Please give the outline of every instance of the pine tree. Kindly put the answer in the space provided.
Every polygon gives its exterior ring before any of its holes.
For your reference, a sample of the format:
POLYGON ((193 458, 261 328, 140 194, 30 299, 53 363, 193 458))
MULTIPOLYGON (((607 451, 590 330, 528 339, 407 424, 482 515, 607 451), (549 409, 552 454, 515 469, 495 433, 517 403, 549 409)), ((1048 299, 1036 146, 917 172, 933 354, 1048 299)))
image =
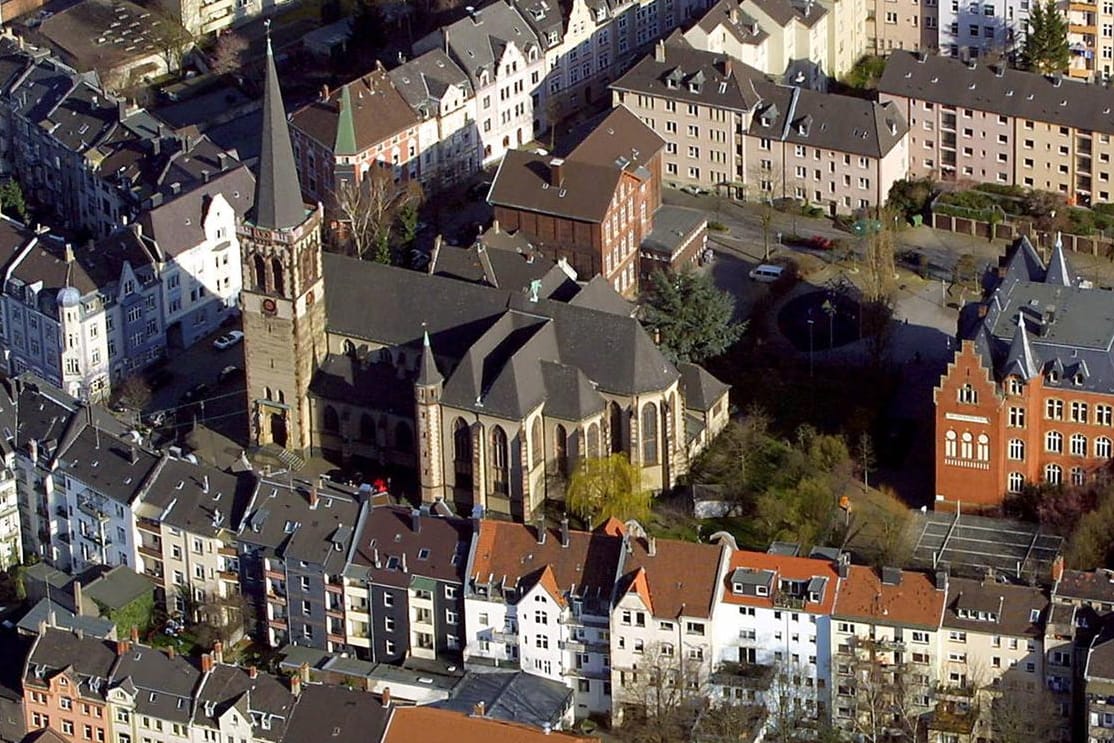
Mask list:
POLYGON ((738 340, 745 328, 745 323, 733 322, 734 300, 731 295, 718 289, 708 275, 686 270, 679 273, 658 271, 651 274, 643 299, 643 325, 659 335, 662 351, 673 361, 700 363, 707 359, 721 354, 738 340))
POLYGON ((1022 47, 1022 67, 1032 72, 1043 74, 1050 74, 1062 72, 1067 69, 1070 63, 1070 52, 1067 36, 1068 29, 1066 20, 1056 7, 1054 0, 1048 0, 1043 6, 1039 1, 1033 4, 1028 23, 1028 29, 1022 47))

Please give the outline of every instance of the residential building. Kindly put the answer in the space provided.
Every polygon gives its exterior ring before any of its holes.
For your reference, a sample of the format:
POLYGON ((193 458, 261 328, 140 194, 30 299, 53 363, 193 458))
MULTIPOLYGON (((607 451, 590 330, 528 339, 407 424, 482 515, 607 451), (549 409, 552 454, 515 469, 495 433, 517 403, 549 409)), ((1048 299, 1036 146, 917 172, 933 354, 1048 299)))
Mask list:
MULTIPOLYGON (((5 570, 24 563, 23 540, 19 509, 16 462, 15 452, 10 443, 5 442, 0 451, 0 506, 0 569, 5 570)), ((0 407, 7 402, 0 396, 0 407)))
POLYGON ((491 719, 482 714, 465 715, 457 712, 426 706, 394 708, 382 743, 405 743, 418 739, 432 743, 485 743, 495 739, 502 743, 598 743, 599 739, 540 729, 514 722, 491 719))
POLYGON ((899 50, 930 53, 938 50, 940 41, 938 0, 867 0, 867 53, 879 55, 886 55, 899 50))
POLYGON ((981 64, 931 55, 895 52, 889 59, 878 89, 880 101, 892 101, 910 124, 909 167, 910 177, 930 177, 940 180, 968 179, 1020 186, 1063 194, 1068 200, 1083 205, 1111 200, 1109 165, 1114 148, 1109 140, 1114 129, 1104 111, 1114 105, 1114 93, 1101 86, 1076 85, 1057 76, 1048 77, 1012 69, 1002 64, 981 64))
POLYGON ((1003 4, 985 3, 964 3, 940 2, 937 8, 940 53, 957 59, 978 60, 983 56, 1000 57, 1019 51, 1028 27, 1030 3, 1026 0, 1009 0, 1003 4))
POLYGON ((431 707, 450 710, 465 714, 474 714, 481 710, 486 718, 529 725, 538 728, 556 730, 565 729, 573 724, 573 691, 564 684, 521 671, 502 672, 487 670, 479 673, 468 673, 452 690, 448 699, 432 703, 431 707))
POLYGON ((480 520, 474 535, 465 592, 465 625, 468 633, 463 656, 467 667, 520 667, 524 672, 566 685, 573 691, 572 709, 576 718, 611 712, 610 633, 610 603, 623 543, 612 523, 591 532, 570 530, 566 519, 556 531, 540 523, 531 526, 491 520, 480 520))
POLYGON ((639 250, 639 287, 644 283, 655 270, 679 272, 704 264, 709 256, 707 242, 708 214, 699 210, 673 206, 662 206, 653 215, 652 230, 642 240, 639 250))
POLYGON ((338 652, 347 651, 344 611, 344 572, 355 526, 363 519, 367 505, 350 490, 334 487, 327 490, 299 481, 282 481, 263 478, 256 489, 237 536, 240 570, 243 577, 242 590, 258 617, 258 634, 272 647, 292 644, 338 652))
POLYGON ((830 77, 838 79, 847 74, 867 51, 868 34, 867 25, 864 20, 868 18, 871 0, 820 0, 820 4, 828 11, 827 31, 828 35, 828 58, 825 71, 830 77))
MULTIPOLYGON (((111 719, 111 741, 136 741, 147 740, 153 743, 178 743, 189 739, 194 696, 201 675, 196 667, 175 652, 141 645, 134 640, 116 644, 117 656, 105 692, 111 719)), ((78 740, 76 732, 69 739, 78 740)))
POLYGON ((0 652, 7 661, 0 676, 0 741, 7 743, 21 743, 28 733, 23 707, 23 694, 22 679, 25 660, 29 653, 33 638, 27 636, 23 633, 8 630, 0 635, 0 652))
POLYGON ((1083 673, 1083 698, 1086 705, 1083 728, 1087 740, 1102 743, 1114 740, 1114 705, 1111 701, 1114 697, 1114 643, 1108 628, 1095 636, 1086 654, 1086 663, 1083 673))
POLYGON ((388 74, 396 89, 415 112, 419 120, 417 136, 420 162, 418 173, 424 187, 430 189, 450 187, 468 179, 480 169, 481 155, 474 88, 467 75, 443 49, 433 49, 391 70, 388 74))
MULTIPOLYGON (((282 743, 291 721, 301 688, 301 678, 297 676, 290 678, 288 686, 270 674, 260 673, 253 667, 244 668, 224 663, 222 646, 218 642, 211 653, 202 654, 200 661, 201 678, 194 693, 188 743, 213 743, 230 739, 255 743, 282 743)), ((317 727, 320 732, 323 717, 319 712, 317 716, 317 727)), ((335 726, 340 720, 330 720, 335 726)))
POLYGON ((347 644, 356 648, 357 655, 379 662, 400 663, 406 658, 443 659, 455 664, 460 662, 465 635, 464 576, 473 526, 466 520, 444 515, 443 504, 436 511, 392 506, 371 507, 357 527, 347 565, 343 573, 345 629, 347 644))
POLYGON ((939 637, 948 591, 948 575, 942 571, 934 579, 923 573, 890 568, 879 571, 863 566, 841 565, 839 590, 833 610, 831 700, 833 725, 845 731, 877 734, 879 727, 910 728, 910 723, 931 710, 933 703, 932 693, 942 667, 939 637), (880 717, 879 707, 898 711, 894 717, 880 717))
POLYGON ((715 639, 715 672, 711 680, 732 703, 765 703, 773 719, 797 718, 801 725, 829 719, 832 639, 831 615, 839 586, 839 576, 832 560, 732 549, 712 622, 715 639))
MULTIPOLYGON (((625 714, 638 714, 638 709, 662 691, 656 684, 683 685, 686 694, 703 697, 711 679, 716 657, 715 648, 714 613, 729 559, 730 547, 727 543, 705 544, 649 537, 637 522, 631 520, 622 529, 623 545, 611 613, 611 632, 610 643, 613 719, 620 722, 625 714)), ((618 530, 616 526, 608 525, 608 531, 618 530)))
POLYGON ((220 33, 265 13, 277 12, 285 4, 284 0, 264 3, 263 0, 219 0, 207 2, 200 0, 175 0, 165 5, 166 11, 186 29, 191 35, 197 37, 220 33))
POLYGON ((640 272, 639 247, 652 230, 652 217, 661 204, 661 137, 622 106, 615 108, 566 158, 548 157, 521 150, 509 151, 500 165, 488 197, 501 228, 524 233, 550 260, 565 260, 580 277, 603 276, 619 293, 629 297, 636 293, 640 272))
POLYGON ((935 392, 936 416, 936 501, 957 501, 977 507, 998 506, 1008 493, 1019 493, 1027 482, 1080 485, 1109 460, 1114 399, 1098 380, 1110 364, 1109 343, 1114 327, 1096 320, 1104 316, 1111 299, 1101 290, 1089 288, 1074 275, 1058 243, 1047 266, 1025 237, 1019 238, 998 274, 996 284, 968 326, 961 328, 961 344, 935 392))
MULTIPOLYGON (((393 708, 389 689, 380 697, 363 690, 339 686, 324 686, 313 684, 297 684, 297 702, 282 739, 283 743, 316 743, 322 739, 323 729, 327 729, 331 740, 335 740, 339 743, 363 743, 367 741, 382 741, 391 725, 393 708)), ((420 736, 426 740, 428 734, 420 736)))
POLYGON ((1105 82, 1109 80, 1114 59, 1114 6, 1104 2, 1080 2, 1059 6, 1067 21, 1067 36, 1070 52, 1070 65, 1067 71, 1070 77, 1088 82, 1105 82))
POLYGON ((361 184, 366 177, 381 178, 392 187, 405 181, 416 180, 419 174, 419 119, 381 65, 370 72, 333 90, 325 87, 317 100, 295 111, 290 118, 290 130, 302 193, 312 202, 321 202, 335 219, 345 219, 338 202, 342 181, 354 186, 361 184), (378 169, 372 176, 367 175, 373 167, 378 169))
POLYGON ((107 696, 112 670, 117 660, 117 646, 126 651, 128 641, 111 642, 93 638, 85 639, 81 634, 45 627, 34 642, 24 664, 22 678, 24 710, 27 730, 34 731, 47 728, 69 741, 88 731, 90 740, 99 743, 115 739, 112 735, 112 721, 107 696))
POLYGON ((670 185, 712 189, 746 198, 796 198, 826 206, 832 214, 883 204, 893 182, 905 176, 908 166, 906 119, 895 106, 771 83, 759 71, 719 54, 692 49, 682 40, 671 40, 658 45, 653 56, 645 58, 613 85, 616 104, 623 104, 666 138, 663 179, 670 185))
POLYGON ((476 104, 475 120, 479 129, 482 163, 486 165, 500 159, 510 148, 524 146, 543 128, 540 101, 533 100, 546 72, 545 46, 514 3, 493 2, 478 9, 474 8, 467 17, 433 32, 415 43, 412 51, 417 58, 434 49, 444 49, 450 58, 464 71, 474 91, 476 104))
MULTIPOLYGON (((768 44, 770 33, 761 26, 758 16, 747 13, 743 6, 747 4, 736 0, 718 0, 683 34, 684 38, 693 48, 729 57, 751 68, 771 74, 779 74, 785 70, 773 71, 769 63, 768 44)), ((763 13, 763 20, 768 20, 769 16, 763 13)), ((778 31, 784 30, 778 25, 778 31)))

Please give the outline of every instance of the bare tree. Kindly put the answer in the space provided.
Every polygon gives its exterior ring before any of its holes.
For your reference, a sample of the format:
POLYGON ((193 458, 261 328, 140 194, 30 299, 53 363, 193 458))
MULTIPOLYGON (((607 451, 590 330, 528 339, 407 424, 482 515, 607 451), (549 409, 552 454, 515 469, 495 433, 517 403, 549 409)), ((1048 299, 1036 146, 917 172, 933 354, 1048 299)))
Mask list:
POLYGON ((864 290, 868 300, 877 301, 890 297, 894 290, 896 277, 895 250, 895 226, 899 217, 896 211, 886 208, 878 211, 877 229, 867 236, 867 240, 864 261, 865 274, 864 279, 864 290))
POLYGON ((248 47, 248 41, 240 34, 232 30, 226 30, 218 36, 209 57, 210 69, 215 74, 222 75, 234 72, 240 69, 243 65, 248 47))
POLYGON ((895 739, 916 740, 923 716, 928 712, 927 702, 931 688, 931 679, 926 669, 905 661, 897 662, 898 643, 885 638, 856 637, 851 640, 848 650, 837 658, 836 693, 839 706, 849 709, 850 716, 844 718, 846 725, 856 738, 867 743, 878 743, 895 739))
POLYGON ((152 41, 158 49, 169 72, 177 71, 180 67, 182 58, 193 47, 195 40, 193 35, 173 17, 163 11, 151 10, 152 18, 150 22, 150 32, 152 41))
POLYGON ((385 263, 390 263, 390 240, 395 221, 403 207, 422 202, 422 191, 419 183, 412 181, 402 184, 395 182, 391 167, 373 167, 359 180, 341 179, 334 190, 334 200, 342 222, 347 243, 352 254, 385 263))
POLYGON ((678 743, 691 740, 691 732, 698 714, 704 705, 707 693, 708 669, 706 662, 687 658, 682 649, 663 643, 656 643, 646 648, 635 669, 622 672, 625 679, 619 689, 618 699, 623 711, 623 724, 619 732, 622 739, 639 743, 678 743))

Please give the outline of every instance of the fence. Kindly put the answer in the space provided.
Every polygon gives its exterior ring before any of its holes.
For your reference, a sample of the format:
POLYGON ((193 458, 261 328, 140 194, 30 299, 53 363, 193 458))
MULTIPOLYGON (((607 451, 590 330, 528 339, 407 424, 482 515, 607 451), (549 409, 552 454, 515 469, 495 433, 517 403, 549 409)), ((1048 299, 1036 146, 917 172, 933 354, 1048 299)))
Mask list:
MULTIPOLYGON (((1042 233, 1032 230, 1031 225, 1027 223, 1001 222, 994 224, 985 221, 939 213, 933 211, 931 222, 933 228, 993 240, 1012 240, 1024 234, 1042 244, 1050 245, 1055 238, 1054 234, 1042 233)), ((1112 240, 1098 236, 1086 236, 1062 233, 1061 238, 1064 248, 1073 252, 1082 252, 1097 256, 1101 255, 1108 256, 1112 255, 1112 240)))

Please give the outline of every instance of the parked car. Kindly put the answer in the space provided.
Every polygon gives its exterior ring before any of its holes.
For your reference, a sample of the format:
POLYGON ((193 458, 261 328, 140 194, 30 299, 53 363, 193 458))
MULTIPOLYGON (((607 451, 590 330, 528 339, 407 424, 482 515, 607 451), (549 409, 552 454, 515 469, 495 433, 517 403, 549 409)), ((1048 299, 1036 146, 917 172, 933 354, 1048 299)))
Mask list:
POLYGON ((768 264, 761 264, 750 271, 748 275, 752 280, 763 283, 772 283, 780 279, 785 271, 783 266, 768 264))
POLYGON ((234 346, 243 341, 244 335, 243 331, 233 330, 217 338, 213 343, 213 347, 218 350, 225 350, 234 346))
POLYGON ((243 369, 235 365, 228 365, 221 370, 218 376, 218 382, 223 383, 243 376, 243 369))
POLYGON ((806 239, 806 245, 812 249, 825 251, 830 250, 834 247, 834 241, 829 238, 819 235, 813 235, 806 239))
POLYGON ((156 411, 146 416, 145 420, 147 424, 155 428, 160 427, 166 422, 167 416, 167 412, 159 410, 161 411, 156 411))
POLYGON ((188 390, 182 395, 181 401, 185 403, 196 401, 203 398, 208 393, 210 389, 208 384, 202 382, 196 384, 188 390))

